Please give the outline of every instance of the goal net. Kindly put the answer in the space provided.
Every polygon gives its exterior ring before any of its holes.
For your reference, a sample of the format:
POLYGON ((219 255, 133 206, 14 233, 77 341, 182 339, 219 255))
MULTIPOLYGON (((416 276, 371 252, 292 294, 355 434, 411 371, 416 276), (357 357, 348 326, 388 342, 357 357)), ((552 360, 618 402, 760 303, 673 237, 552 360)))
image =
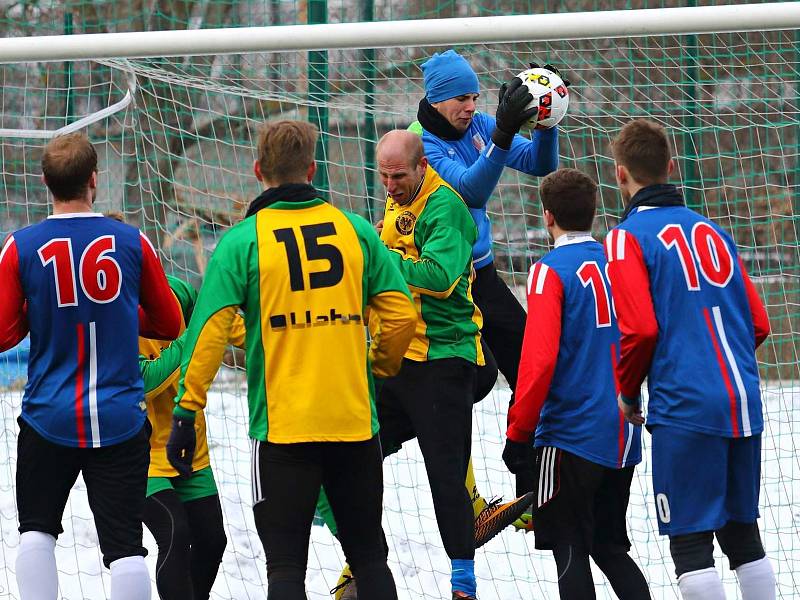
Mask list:
MULTIPOLYGON (((375 168, 375 143, 386 130, 408 127, 424 94, 419 65, 428 57, 451 46, 397 46, 389 48, 259 52, 201 57, 117 58, 71 62, 20 62, 0 66, 0 236, 47 216, 48 198, 39 177, 39 151, 48 138, 64 128, 84 128, 98 148, 101 166, 97 210, 120 212, 143 229, 158 248, 167 272, 185 278, 198 287, 215 244, 261 190, 252 173, 257 125, 272 118, 308 119, 320 127, 318 190, 334 204, 376 221, 382 215, 384 196, 375 168)), ((800 598, 800 255, 798 229, 800 197, 800 36, 793 31, 654 36, 454 46, 468 57, 481 80, 480 110, 494 114, 498 86, 533 61, 558 65, 572 84, 570 111, 560 126, 560 164, 587 172, 600 183, 601 203, 593 231, 599 238, 618 221, 624 207, 615 186, 609 141, 631 117, 648 117, 668 127, 678 166, 674 180, 682 185, 688 204, 731 231, 769 312, 773 334, 759 351, 765 417, 760 528, 779 581, 778 598, 800 598)), ((229 544, 211 598, 265 598, 265 557, 251 518, 245 377, 240 355, 231 352, 208 398, 208 431, 212 463, 220 492, 229 544)), ((441 598, 449 593, 449 563, 440 540, 421 454, 413 441, 385 461, 385 525, 390 563, 402 599, 441 598)), ((496 266, 521 299, 528 266, 549 249, 537 193, 537 179, 507 169, 488 206, 493 225, 496 266)), ((484 599, 557 598, 557 574, 552 556, 534 549, 534 537, 508 529, 476 553, 479 596, 484 599)), ((13 564, 18 543, 15 500, 16 436, 26 353, 24 345, 0 356, 0 597, 19 598, 13 564)), ((109 587, 83 485, 80 479, 67 506, 56 553, 63 598, 106 598, 109 587)), ((644 433, 645 457, 633 481, 628 522, 634 560, 643 568, 655 599, 679 598, 666 539, 658 537, 650 479, 649 435, 644 433)), ((501 460, 509 390, 503 380, 474 411, 473 456, 479 488, 484 495, 511 497, 514 485, 501 460)), ((343 560, 339 545, 324 527, 313 527, 307 582, 309 598, 324 599, 336 582, 343 560)), ((717 551, 717 563, 730 598, 739 597, 734 574, 717 551)), ((616 597, 598 570, 595 577, 598 598, 616 597)), ((147 533, 151 574, 155 569, 156 548, 147 533)))

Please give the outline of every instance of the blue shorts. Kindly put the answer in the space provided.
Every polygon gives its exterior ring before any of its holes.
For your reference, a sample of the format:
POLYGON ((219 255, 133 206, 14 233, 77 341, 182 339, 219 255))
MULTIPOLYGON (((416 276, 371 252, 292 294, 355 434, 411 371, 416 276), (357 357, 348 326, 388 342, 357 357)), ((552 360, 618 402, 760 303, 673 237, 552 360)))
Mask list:
POLYGON ((759 517, 758 508, 760 485, 761 435, 742 438, 724 438, 662 425, 652 427, 652 455, 653 483, 660 534, 672 536, 720 529, 729 521, 753 524, 759 517))

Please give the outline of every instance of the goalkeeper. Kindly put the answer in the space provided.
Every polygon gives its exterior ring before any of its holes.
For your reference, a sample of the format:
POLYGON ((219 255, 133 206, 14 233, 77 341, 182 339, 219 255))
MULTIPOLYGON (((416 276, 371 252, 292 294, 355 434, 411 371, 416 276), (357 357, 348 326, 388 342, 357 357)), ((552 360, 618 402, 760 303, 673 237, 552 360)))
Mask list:
MULTIPOLYGON (((185 332, 172 343, 139 337, 140 364, 152 433, 150 439, 150 463, 143 521, 155 538, 158 548, 156 568, 156 586, 161 600, 208 600, 227 544, 218 492, 210 464, 203 411, 199 411, 195 421, 196 449, 191 467, 181 476, 167 460, 166 447, 178 385, 181 356, 186 337, 185 332)), ((167 275, 170 287, 180 303, 184 324, 188 323, 198 294, 188 283, 167 275)), ((229 342, 240 347, 244 345, 244 323, 237 314, 229 342)))
POLYGON ((314 155, 318 132, 311 124, 300 121, 267 122, 260 134, 254 172, 267 189, 250 204, 246 217, 221 239, 211 259, 187 335, 178 394, 166 455, 178 470, 191 468, 196 439, 193 427, 220 362, 238 309, 243 309, 247 333, 246 348, 255 523, 266 554, 269 600, 304 600, 309 537, 317 499, 323 482, 337 520, 344 552, 359 580, 364 600, 393 600, 397 595, 381 530, 383 479, 377 417, 370 366, 383 377, 394 374, 413 335, 416 316, 405 282, 369 223, 326 202, 310 183, 316 170, 314 155), (381 325, 368 352, 364 319, 367 305, 381 325))
MULTIPOLYGON (((526 109, 533 97, 516 77, 500 89, 499 104, 494 117, 476 111, 476 101, 480 93, 478 78, 468 62, 452 49, 432 57, 422 65, 426 95, 419 103, 418 120, 410 126, 411 130, 421 135, 425 152, 432 167, 463 197, 478 228, 478 236, 472 252, 475 275, 472 291, 474 301, 483 315, 482 336, 486 341, 512 391, 516 389, 519 364, 526 318, 525 311, 498 274, 493 259, 491 226, 486 207, 506 166, 530 175, 545 176, 558 167, 558 128, 535 130, 531 140, 518 134, 519 130, 536 112, 536 108, 526 109)), ((534 488, 533 468, 517 473, 517 495, 521 496, 534 488)), ((476 495, 476 501, 482 504, 482 499, 476 495)))

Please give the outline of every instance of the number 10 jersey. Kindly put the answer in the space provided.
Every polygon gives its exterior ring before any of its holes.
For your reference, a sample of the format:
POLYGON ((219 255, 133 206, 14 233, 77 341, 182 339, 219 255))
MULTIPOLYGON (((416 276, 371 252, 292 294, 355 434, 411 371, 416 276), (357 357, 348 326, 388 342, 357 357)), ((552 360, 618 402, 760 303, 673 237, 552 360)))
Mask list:
POLYGON ((715 223, 684 206, 638 206, 605 240, 610 279, 621 333, 621 356, 617 371, 622 393, 636 398, 643 379, 647 375, 649 396, 647 420, 649 425, 668 425, 722 437, 745 437, 761 433, 763 425, 758 370, 754 349, 767 337, 769 327, 766 312, 738 256, 736 246, 730 236, 715 223))

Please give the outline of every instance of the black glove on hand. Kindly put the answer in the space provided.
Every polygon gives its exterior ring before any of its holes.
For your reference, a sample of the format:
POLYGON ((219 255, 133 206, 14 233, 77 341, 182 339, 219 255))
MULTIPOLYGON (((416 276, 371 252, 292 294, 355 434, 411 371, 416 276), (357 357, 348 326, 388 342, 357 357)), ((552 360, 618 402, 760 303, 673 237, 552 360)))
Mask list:
POLYGON ((195 422, 194 417, 190 418, 173 414, 172 419, 172 426, 169 438, 166 447, 167 458, 170 463, 178 472, 181 478, 186 479, 190 477, 192 473, 192 465, 196 442, 196 435, 194 426, 195 422))
POLYGON ((557 68, 550 64, 546 64, 542 67, 539 66, 538 63, 531 62, 529 64, 530 68, 542 68, 552 72, 560 77, 564 83, 565 87, 570 87, 570 83, 560 72, 557 68))
POLYGON ((522 443, 507 439, 505 447, 502 456, 504 462, 510 472, 516 474, 528 471, 533 468, 533 449, 529 443, 522 443))
POLYGON ((526 108, 534 98, 523 83, 521 79, 514 77, 511 81, 501 86, 499 93, 499 102, 495 117, 496 121, 496 127, 492 137, 494 144, 500 148, 506 150, 510 149, 513 138, 518 132, 522 125, 530 120, 538 111, 537 107, 526 108))

